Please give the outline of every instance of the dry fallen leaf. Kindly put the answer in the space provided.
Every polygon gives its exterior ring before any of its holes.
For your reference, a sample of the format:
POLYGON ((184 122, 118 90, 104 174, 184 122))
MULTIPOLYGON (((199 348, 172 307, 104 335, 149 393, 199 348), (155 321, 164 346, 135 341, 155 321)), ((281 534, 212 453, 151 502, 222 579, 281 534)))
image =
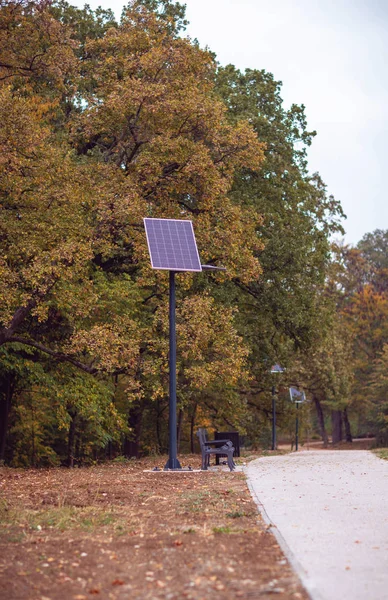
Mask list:
POLYGON ((225 585, 221 583, 218 583, 214 585, 214 589, 219 590, 217 591, 221 591, 225 589, 225 585))

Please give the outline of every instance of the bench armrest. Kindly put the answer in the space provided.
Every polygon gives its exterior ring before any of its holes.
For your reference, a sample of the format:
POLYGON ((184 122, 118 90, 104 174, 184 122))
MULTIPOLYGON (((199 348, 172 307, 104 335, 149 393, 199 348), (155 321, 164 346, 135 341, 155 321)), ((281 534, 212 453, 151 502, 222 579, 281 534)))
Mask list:
POLYGON ((218 444, 226 444, 231 446, 233 445, 231 441, 232 440, 213 440, 209 441, 205 441, 204 443, 205 445, 218 444))

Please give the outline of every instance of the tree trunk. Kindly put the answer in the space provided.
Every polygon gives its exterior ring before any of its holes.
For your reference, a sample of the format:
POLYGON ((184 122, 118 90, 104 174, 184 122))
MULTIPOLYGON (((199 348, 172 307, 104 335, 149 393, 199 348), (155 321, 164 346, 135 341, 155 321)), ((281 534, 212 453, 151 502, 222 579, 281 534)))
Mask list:
POLYGON ((31 465, 36 468, 36 454, 35 435, 35 412, 33 404, 33 400, 31 398, 31 465))
POLYGON ((74 459, 76 459, 77 460, 79 465, 82 464, 82 432, 83 430, 84 432, 86 423, 82 422, 83 423, 80 423, 75 434, 75 442, 74 459))
POLYGON ((342 411, 338 410, 331 411, 332 429, 332 441, 333 445, 337 444, 343 440, 343 426, 342 411))
POLYGON ((74 468, 74 457, 76 430, 76 425, 77 411, 68 411, 71 418, 69 429, 68 438, 68 451, 67 464, 69 468, 74 468))
POLYGON ((160 408, 160 400, 158 399, 156 403, 156 413, 157 411, 156 420, 156 435, 158 447, 158 451, 161 452, 163 444, 162 443, 162 425, 161 416, 163 411, 160 408))
POLYGON ((132 431, 131 430, 130 438, 126 438, 124 442, 124 455, 128 458, 134 457, 139 459, 140 451, 140 440, 142 424, 142 416, 143 412, 141 402, 133 406, 130 410, 128 420, 128 424, 132 431))
POLYGON ((195 437, 194 439, 195 420, 197 407, 197 403, 194 404, 194 405, 190 423, 190 450, 193 455, 194 453, 194 443, 195 437))
POLYGON ((319 400, 316 396, 313 396, 314 404, 315 404, 318 421, 319 428, 323 443, 325 448, 328 446, 328 437, 327 432, 325 427, 324 416, 322 406, 319 400))
POLYGON ((12 398, 14 390, 14 377, 8 373, 3 381, 4 388, 3 392, 0 396, 0 461, 4 461, 5 457, 6 443, 8 430, 9 418, 10 415, 12 398))
POLYGON ((350 423, 348 417, 347 408, 345 408, 343 412, 343 419, 345 430, 345 436, 346 442, 352 442, 353 440, 351 432, 350 423))

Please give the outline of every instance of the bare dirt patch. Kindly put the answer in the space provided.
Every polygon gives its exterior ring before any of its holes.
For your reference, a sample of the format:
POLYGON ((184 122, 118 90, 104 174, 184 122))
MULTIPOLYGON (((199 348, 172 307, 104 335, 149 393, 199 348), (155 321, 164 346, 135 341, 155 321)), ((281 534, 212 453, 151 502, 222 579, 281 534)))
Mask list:
MULTIPOLYGON (((166 462, 158 458, 81 469, 21 470, 0 468, 1 495, 0 500, 0 597, 9 600, 84 600, 94 597, 106 599, 201 599, 270 598, 307 600, 308 596, 290 567, 270 530, 257 514, 257 510, 247 488, 244 474, 226 471, 191 473, 148 473, 143 470, 166 462)), ((189 461, 194 469, 200 467, 197 455, 189 461)))

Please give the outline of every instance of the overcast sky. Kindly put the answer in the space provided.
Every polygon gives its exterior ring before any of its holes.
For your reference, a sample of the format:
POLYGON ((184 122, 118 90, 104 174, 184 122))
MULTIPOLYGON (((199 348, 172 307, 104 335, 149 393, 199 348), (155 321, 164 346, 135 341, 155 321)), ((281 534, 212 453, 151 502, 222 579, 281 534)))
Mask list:
MULTIPOLYGON (((388 0, 186 0, 187 18, 190 22, 187 33, 217 54, 218 61, 223 65, 230 63, 241 69, 250 68, 264 69, 272 73, 276 80, 283 81, 282 96, 286 108, 292 103, 305 104, 309 129, 318 133, 309 152, 309 167, 311 172, 319 171, 330 193, 340 200, 348 219, 344 222, 346 243, 356 244, 364 234, 378 229, 388 229, 388 202, 385 180, 388 166, 388 0)), ((113 9, 119 18, 124 1, 116 0, 90 0, 89 5, 113 9)), ((83 6, 84 0, 68 0, 71 5, 83 6)))

